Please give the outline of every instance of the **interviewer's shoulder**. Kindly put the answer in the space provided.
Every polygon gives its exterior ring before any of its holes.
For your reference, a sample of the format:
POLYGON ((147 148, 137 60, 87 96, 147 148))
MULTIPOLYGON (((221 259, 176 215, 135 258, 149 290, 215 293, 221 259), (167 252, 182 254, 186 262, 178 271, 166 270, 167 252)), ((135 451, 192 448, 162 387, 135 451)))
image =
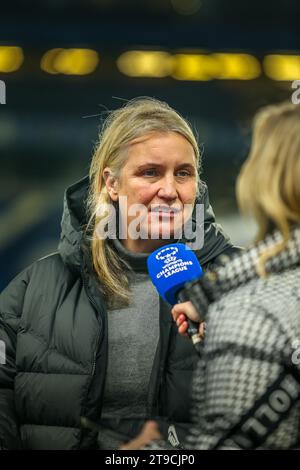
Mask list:
POLYGON ((255 279, 224 295, 219 301, 212 305, 209 311, 209 329, 216 341, 225 341, 251 347, 265 347, 277 342, 279 336, 291 340, 295 337, 300 337, 300 323, 299 319, 300 301, 300 267, 278 274, 274 274, 266 279, 255 279))
POLYGON ((285 331, 287 335, 291 337, 295 335, 299 338, 300 336, 300 321, 299 317, 300 305, 300 266, 282 272, 272 276, 264 284, 261 282, 259 293, 261 300, 261 304, 264 309, 274 316, 274 321, 280 325, 281 329, 285 331))
POLYGON ((272 274, 265 279, 259 278, 255 278, 222 296, 219 302, 216 302, 215 307, 220 310, 228 310, 233 309, 231 315, 234 311, 241 319, 241 315, 249 313, 249 309, 257 314, 256 310, 259 310, 261 315, 266 314, 274 315, 275 318, 283 318, 284 306, 300 305, 300 266, 293 269, 288 270, 282 273, 272 274))

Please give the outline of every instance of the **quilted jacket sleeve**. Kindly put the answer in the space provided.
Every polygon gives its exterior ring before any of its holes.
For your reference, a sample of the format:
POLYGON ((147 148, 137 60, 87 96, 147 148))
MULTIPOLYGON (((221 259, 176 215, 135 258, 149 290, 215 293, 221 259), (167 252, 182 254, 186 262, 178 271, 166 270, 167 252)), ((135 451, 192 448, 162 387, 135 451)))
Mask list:
POLYGON ((16 372, 16 362, 15 364, 16 352, 17 332, 20 318, 22 314, 23 304, 26 291, 29 280, 29 269, 26 269, 13 280, 0 295, 0 448, 5 449, 18 449, 22 447, 19 432, 19 428, 15 410, 14 387, 14 380, 16 372))

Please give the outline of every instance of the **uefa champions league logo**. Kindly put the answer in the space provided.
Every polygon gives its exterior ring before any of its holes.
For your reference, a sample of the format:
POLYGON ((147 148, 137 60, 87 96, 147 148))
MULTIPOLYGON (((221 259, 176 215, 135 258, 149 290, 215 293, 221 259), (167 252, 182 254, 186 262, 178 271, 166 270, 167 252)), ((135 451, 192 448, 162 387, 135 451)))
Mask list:
POLYGON ((175 246, 167 247, 159 251, 156 256, 156 259, 164 262, 164 264, 168 264, 171 262, 176 260, 176 255, 178 252, 178 248, 175 246))

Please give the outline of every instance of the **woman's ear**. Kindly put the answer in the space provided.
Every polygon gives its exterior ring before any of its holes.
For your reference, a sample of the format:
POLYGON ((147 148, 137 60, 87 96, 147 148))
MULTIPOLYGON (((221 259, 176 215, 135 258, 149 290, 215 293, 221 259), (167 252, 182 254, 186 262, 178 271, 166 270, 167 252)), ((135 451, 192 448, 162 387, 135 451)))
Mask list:
POLYGON ((111 199, 115 202, 118 200, 118 181, 116 177, 111 175, 113 174, 112 173, 109 167, 106 167, 103 171, 103 176, 107 190, 108 193, 111 199))

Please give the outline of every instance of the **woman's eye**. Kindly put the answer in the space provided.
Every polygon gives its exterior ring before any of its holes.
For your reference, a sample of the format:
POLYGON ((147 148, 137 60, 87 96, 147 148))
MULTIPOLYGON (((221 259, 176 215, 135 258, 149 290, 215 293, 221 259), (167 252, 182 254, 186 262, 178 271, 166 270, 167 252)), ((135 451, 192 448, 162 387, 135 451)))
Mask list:
POLYGON ((148 170, 144 170, 142 173, 143 177, 144 176, 150 177, 157 176, 157 170, 155 169, 146 169, 148 170))
MULTIPOLYGON (((146 169, 141 172, 141 175, 147 177, 155 177, 159 176, 159 170, 155 168, 148 168, 150 169, 146 169)), ((191 176, 191 172, 188 170, 180 170, 175 173, 175 174, 177 177, 184 178, 191 176)))
POLYGON ((189 172, 185 170, 182 170, 177 172, 177 176, 182 177, 186 177, 190 176, 190 172, 189 172))

